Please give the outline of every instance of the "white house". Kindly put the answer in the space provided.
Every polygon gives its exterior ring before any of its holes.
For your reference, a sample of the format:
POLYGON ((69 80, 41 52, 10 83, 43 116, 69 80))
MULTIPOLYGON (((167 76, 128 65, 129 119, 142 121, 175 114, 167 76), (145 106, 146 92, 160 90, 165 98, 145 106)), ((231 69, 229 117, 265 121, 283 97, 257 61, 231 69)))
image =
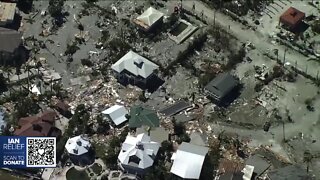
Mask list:
POLYGON ((102 114, 107 115, 110 119, 111 120, 113 121, 116 126, 123 123, 128 120, 127 119, 126 116, 128 113, 127 109, 123 106, 119 105, 115 105, 111 107, 103 111, 102 110, 102 114))
POLYGON ((145 134, 140 134, 135 137, 135 136, 128 135, 125 141, 123 142, 121 150, 119 154, 118 159, 121 164, 121 167, 126 171, 130 173, 132 173, 143 174, 147 168, 151 167, 153 164, 156 156, 160 147, 160 144, 156 142, 151 141, 149 136, 145 134))
POLYGON ((16 3, 12 3, 0 2, 0 26, 3 26, 9 24, 13 22, 16 11, 16 3))
POLYGON ((206 147, 195 145, 188 143, 183 142, 179 147, 177 151, 172 157, 174 161, 172 166, 170 172, 182 178, 187 179, 199 179, 203 163, 206 155, 208 151, 208 148, 206 147))
POLYGON ((151 78, 155 70, 159 68, 158 65, 155 64, 147 59, 132 51, 129 51, 128 53, 121 58, 115 63, 111 66, 112 70, 116 73, 116 78, 117 78, 119 82, 126 83, 130 83, 134 85, 141 84, 146 85, 151 78))
POLYGON ((161 21, 164 15, 163 13, 157 10, 152 7, 149 7, 146 11, 142 12, 144 13, 142 14, 132 21, 135 21, 133 22, 140 26, 143 30, 148 31, 154 27, 157 23, 161 21))
POLYGON ((69 138, 66 144, 65 143, 65 147, 69 154, 71 160, 74 164, 82 166, 88 165, 93 163, 94 161, 94 154, 91 147, 91 144, 88 139, 84 138, 84 137, 80 135, 72 138, 69 138))

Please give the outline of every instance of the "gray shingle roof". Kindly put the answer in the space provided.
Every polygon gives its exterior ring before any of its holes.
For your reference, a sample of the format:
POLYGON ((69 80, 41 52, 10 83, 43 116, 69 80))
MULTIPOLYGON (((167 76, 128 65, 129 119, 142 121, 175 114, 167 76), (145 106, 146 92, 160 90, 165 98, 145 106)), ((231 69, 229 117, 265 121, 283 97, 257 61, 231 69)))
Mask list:
POLYGON ((260 156, 256 154, 252 156, 247 159, 246 164, 249 165, 254 166, 254 172, 259 176, 264 172, 270 167, 270 164, 260 156))
POLYGON ((21 39, 22 35, 20 32, 13 30, 5 28, 0 27, 0 51, 3 51, 11 53, 14 52, 15 49, 19 47, 21 43, 21 39), (4 42, 6 43, 3 43, 4 42))
POLYGON ((238 85, 238 81, 233 76, 228 73, 222 73, 224 74, 220 74, 205 86, 205 89, 210 92, 221 98, 225 97, 230 91, 238 85))
POLYGON ((171 116, 176 114, 190 107, 192 107, 190 103, 185 101, 179 101, 174 104, 160 111, 160 113, 164 114, 166 116, 171 116))

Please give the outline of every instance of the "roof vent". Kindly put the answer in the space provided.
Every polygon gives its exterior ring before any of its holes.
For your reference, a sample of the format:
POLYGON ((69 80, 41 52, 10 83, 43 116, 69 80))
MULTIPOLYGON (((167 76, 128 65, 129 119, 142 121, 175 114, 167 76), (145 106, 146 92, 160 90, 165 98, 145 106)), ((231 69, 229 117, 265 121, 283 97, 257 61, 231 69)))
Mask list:
POLYGON ((76 142, 78 146, 82 146, 82 142, 79 140, 76 142))

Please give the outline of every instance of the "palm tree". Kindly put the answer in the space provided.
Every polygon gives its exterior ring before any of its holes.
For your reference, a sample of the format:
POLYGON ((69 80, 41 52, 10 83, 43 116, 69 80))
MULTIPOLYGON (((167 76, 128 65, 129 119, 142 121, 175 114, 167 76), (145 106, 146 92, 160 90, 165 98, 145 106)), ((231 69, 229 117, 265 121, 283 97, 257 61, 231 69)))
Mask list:
POLYGON ((27 80, 28 89, 30 89, 30 71, 31 67, 28 65, 26 65, 25 70, 26 72, 27 70, 27 77, 28 75, 27 80))
POLYGON ((10 75, 11 71, 10 67, 6 66, 4 66, 3 71, 4 69, 4 73, 5 71, 7 75, 8 87, 10 96, 11 96, 10 81, 10 75))
POLYGON ((38 79, 40 76, 40 68, 42 65, 40 61, 39 60, 36 64, 37 71, 38 75, 38 79))
POLYGON ((307 166, 307 173, 309 173, 309 167, 314 157, 313 156, 309 150, 306 150, 304 153, 303 160, 304 164, 305 162, 307 166))
MULTIPOLYGON (((16 74, 18 77, 18 82, 20 82, 21 78, 20 80, 20 76, 21 72, 20 67, 17 66, 16 69, 16 74)), ((21 87, 23 86, 19 86, 20 91, 21 91, 21 87)))

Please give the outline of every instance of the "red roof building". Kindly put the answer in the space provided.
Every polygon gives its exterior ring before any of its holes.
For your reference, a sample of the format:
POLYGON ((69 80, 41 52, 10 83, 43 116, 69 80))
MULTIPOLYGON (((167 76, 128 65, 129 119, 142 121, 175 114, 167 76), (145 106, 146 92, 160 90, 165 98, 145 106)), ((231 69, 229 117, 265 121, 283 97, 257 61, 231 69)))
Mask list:
POLYGON ((290 29, 292 29, 294 28, 302 22, 303 19, 304 21, 305 15, 306 14, 302 12, 296 9, 297 8, 290 7, 288 10, 283 13, 280 17, 280 23, 281 23, 286 26, 290 29))
POLYGON ((15 130, 14 135, 21 136, 37 136, 44 137, 49 136, 58 137, 61 135, 61 131, 53 125, 55 120, 57 120, 57 116, 56 112, 52 111, 45 111, 39 116, 33 116, 21 118, 19 119, 18 124, 20 128, 15 130))
POLYGON ((70 110, 70 106, 65 102, 64 101, 60 101, 55 105, 55 109, 62 115, 68 118, 71 118, 72 116, 72 114, 70 110))

